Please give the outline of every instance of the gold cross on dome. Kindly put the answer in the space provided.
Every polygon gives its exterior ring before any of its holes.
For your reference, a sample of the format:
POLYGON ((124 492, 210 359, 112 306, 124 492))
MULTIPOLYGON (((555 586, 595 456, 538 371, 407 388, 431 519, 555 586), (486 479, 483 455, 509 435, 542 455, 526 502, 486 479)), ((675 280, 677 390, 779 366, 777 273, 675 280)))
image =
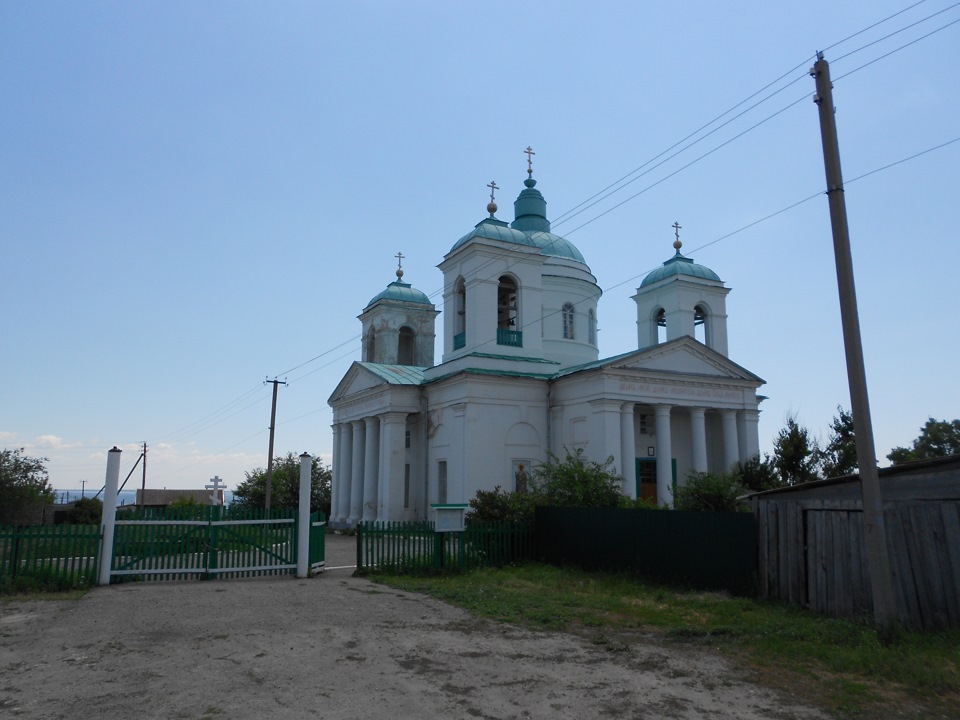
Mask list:
POLYGON ((402 252, 398 252, 396 256, 398 260, 398 268, 402 268, 402 260, 405 256, 402 255, 402 252))
POLYGON ((529 145, 524 152, 528 155, 528 176, 532 177, 532 156, 536 154, 529 145))
POLYGON ((491 202, 495 201, 494 193, 495 195, 495 190, 500 188, 496 185, 495 181, 491 181, 487 186, 487 187, 491 188, 491 192, 490 197, 491 202))

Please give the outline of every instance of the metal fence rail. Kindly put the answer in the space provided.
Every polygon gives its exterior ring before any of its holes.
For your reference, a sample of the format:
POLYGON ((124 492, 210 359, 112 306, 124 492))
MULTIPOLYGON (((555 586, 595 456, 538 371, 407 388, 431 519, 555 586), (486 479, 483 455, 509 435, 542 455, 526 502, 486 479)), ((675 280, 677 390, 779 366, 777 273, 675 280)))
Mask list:
POLYGON ((91 584, 95 581, 101 535, 99 525, 74 525, 44 526, 0 527, 0 587, 7 584, 11 586, 19 579, 31 578, 63 587, 75 587, 91 584))
POLYGON ((425 521, 397 522, 361 522, 357 528, 357 569, 376 569, 381 571, 416 574, 437 572, 450 568, 463 569, 482 566, 509 564, 533 559, 534 547, 533 525, 502 522, 469 524, 464 532, 437 532, 433 522, 425 521))

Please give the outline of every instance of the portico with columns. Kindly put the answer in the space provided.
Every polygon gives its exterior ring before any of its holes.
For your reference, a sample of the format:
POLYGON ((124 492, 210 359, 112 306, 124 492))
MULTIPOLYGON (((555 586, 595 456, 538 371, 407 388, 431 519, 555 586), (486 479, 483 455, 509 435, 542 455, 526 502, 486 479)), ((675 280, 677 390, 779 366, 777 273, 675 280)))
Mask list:
POLYGON ((363 327, 362 353, 332 393, 334 450, 331 525, 350 528, 363 521, 431 519, 431 503, 466 503, 480 490, 522 490, 534 468, 549 457, 582 448, 586 459, 602 462, 611 457, 626 494, 670 506, 675 489, 693 472, 721 472, 758 455, 759 388, 764 380, 729 359, 726 300, 729 292, 717 274, 681 254, 680 225, 674 222, 674 255, 643 279, 633 298, 637 311, 637 350, 601 359, 596 335, 601 290, 578 248, 550 230, 545 201, 532 176, 532 150, 528 148, 528 177, 514 204, 514 222, 497 219, 496 183, 490 183, 489 215, 453 244, 438 266, 443 276, 442 362, 434 363, 434 327, 438 311, 425 294, 405 283, 399 261, 396 280, 370 301, 359 317, 363 327))

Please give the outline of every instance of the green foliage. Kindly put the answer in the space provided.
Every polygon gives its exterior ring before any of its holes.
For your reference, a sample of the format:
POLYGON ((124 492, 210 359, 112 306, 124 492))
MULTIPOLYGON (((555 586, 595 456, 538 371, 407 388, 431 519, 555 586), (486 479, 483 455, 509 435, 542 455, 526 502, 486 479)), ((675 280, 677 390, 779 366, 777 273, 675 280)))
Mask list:
POLYGON ((48 566, 29 573, 20 574, 15 578, 5 575, 0 577, 0 594, 50 593, 89 588, 93 583, 93 573, 75 572, 48 566))
POLYGON ((537 466, 533 473, 532 484, 533 492, 541 497, 539 504, 558 506, 593 507, 619 507, 623 498, 622 491, 622 477, 613 470, 613 457, 609 457, 604 463, 584 460, 582 447, 573 452, 567 451, 566 457, 562 461, 551 453, 547 462, 537 466))
POLYGON ((762 459, 759 454, 736 466, 732 473, 733 478, 748 492, 760 492, 784 486, 785 484, 777 472, 774 462, 767 453, 762 459))
MULTIPOLYGON (((282 508, 297 509, 299 502, 300 468, 300 459, 291 452, 283 457, 275 457, 273 465, 271 503, 271 508, 282 508)), ((261 467, 245 473, 246 479, 234 490, 234 505, 243 508, 263 508, 265 504, 266 480, 266 470, 261 467)), ((311 466, 311 491, 310 508, 311 512, 322 512, 329 517, 330 505, 331 470, 314 457, 311 466)))
POLYGON ((788 485, 795 485, 819 479, 817 471, 817 462, 819 450, 816 440, 811 437, 807 428, 799 425, 794 417, 789 417, 786 425, 779 433, 774 443, 773 462, 783 482, 788 485))
POLYGON ((831 431, 829 439, 826 445, 818 454, 818 460, 824 477, 829 478, 853 474, 858 471, 856 443, 852 414, 838 405, 838 415, 833 418, 830 427, 831 431))
POLYGON ((688 475, 686 484, 678 487, 674 497, 674 508, 678 510, 728 512, 748 509, 745 504, 736 499, 748 492, 735 476, 727 473, 704 473, 692 472, 688 475))
POLYGON ((0 450, 0 525, 17 523, 20 514, 30 505, 43 504, 52 504, 55 500, 55 492, 49 482, 48 475, 45 465, 47 458, 35 458, 25 455, 23 448, 0 450))
POLYGON ((629 507, 635 504, 621 493, 622 477, 612 470, 613 458, 609 458, 603 463, 585 460, 582 448, 572 452, 568 451, 565 458, 561 460, 551 453, 547 462, 536 467, 529 481, 527 492, 505 492, 498 486, 492 491, 479 491, 469 502, 468 521, 481 522, 508 520, 516 522, 533 521, 536 505, 586 507, 629 507))
POLYGON ((931 459, 953 455, 960 454, 960 419, 938 421, 930 417, 927 422, 921 429, 920 434, 913 442, 910 448, 900 447, 894 448, 886 457, 895 465, 913 461, 931 459))
POLYGON ((71 524, 84 525, 101 525, 102 517, 103 503, 97 498, 81 498, 75 502, 73 508, 67 513, 67 522, 71 524))
POLYGON ((493 491, 478 491, 475 496, 469 500, 470 509, 467 514, 467 522, 491 522, 495 521, 528 522, 533 520, 537 496, 532 493, 514 492, 507 493, 502 490, 500 486, 496 486, 493 491))

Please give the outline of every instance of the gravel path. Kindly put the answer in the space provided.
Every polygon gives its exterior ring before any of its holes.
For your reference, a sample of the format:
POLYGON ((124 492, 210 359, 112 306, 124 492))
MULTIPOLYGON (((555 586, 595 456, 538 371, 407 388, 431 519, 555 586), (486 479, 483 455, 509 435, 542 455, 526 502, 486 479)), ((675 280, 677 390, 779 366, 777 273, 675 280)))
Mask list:
MULTIPOLYGON (((0 606, 0 716, 35 718, 96 718, 106 720, 141 718, 283 718, 404 719, 495 718, 827 718, 825 714, 755 685, 719 656, 661 644, 652 638, 599 635, 591 639, 562 633, 536 632, 482 620, 430 598, 387 588, 353 576, 348 566, 304 581, 288 577, 233 580, 128 584, 94 589, 78 601, 3 602, 0 606)), ((331 538, 327 559, 330 568, 352 565, 352 538, 331 538)))

